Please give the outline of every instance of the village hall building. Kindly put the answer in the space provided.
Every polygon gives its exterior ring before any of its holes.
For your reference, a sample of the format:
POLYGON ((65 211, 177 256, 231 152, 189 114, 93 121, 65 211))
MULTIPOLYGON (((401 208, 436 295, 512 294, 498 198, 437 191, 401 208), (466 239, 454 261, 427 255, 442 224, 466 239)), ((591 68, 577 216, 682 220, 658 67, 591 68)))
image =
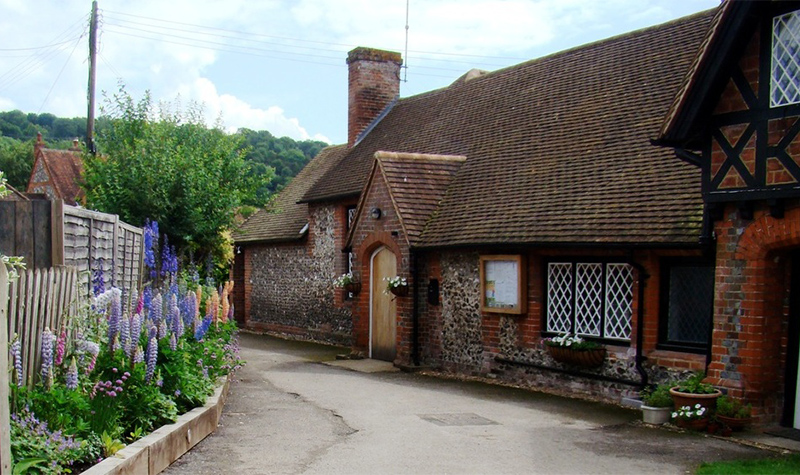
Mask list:
POLYGON ((354 352, 410 367, 421 365, 523 385, 617 401, 648 385, 706 370, 707 380, 728 394, 752 403, 757 422, 800 428, 800 252, 800 2, 757 2, 726 0, 719 8, 491 72, 471 70, 446 88, 399 99, 400 54, 361 47, 349 52, 348 143, 324 148, 268 207, 249 218, 235 234, 236 316, 243 328, 352 346, 354 352), (604 345, 606 358, 590 367, 556 361, 541 340, 568 332, 604 345), (387 293, 385 278, 406 278, 407 295, 387 293), (359 285, 349 291, 334 286, 334 278, 349 271, 359 285))

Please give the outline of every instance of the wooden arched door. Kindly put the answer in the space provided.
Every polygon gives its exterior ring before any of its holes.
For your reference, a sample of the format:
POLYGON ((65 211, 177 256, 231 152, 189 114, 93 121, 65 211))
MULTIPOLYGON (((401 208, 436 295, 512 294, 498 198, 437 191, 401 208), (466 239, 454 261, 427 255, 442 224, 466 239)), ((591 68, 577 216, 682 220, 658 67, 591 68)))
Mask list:
POLYGON ((394 361, 396 354, 396 303, 392 294, 385 293, 386 283, 384 278, 396 276, 396 255, 386 247, 381 247, 372 255, 371 262, 370 309, 370 358, 388 361, 394 361))

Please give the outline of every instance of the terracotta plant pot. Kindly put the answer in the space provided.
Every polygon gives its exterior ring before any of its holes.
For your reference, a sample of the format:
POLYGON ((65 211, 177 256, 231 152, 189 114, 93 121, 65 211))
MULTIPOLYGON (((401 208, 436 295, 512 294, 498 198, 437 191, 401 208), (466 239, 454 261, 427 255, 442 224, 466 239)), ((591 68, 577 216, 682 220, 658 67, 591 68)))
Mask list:
POLYGON ((701 419, 686 420, 680 419, 676 419, 675 424, 679 427, 690 430, 700 431, 704 431, 708 427, 709 419, 705 417, 701 419))
POLYGON ((350 293, 357 294, 360 292, 361 288, 361 283, 357 282, 350 282, 352 283, 345 284, 344 287, 345 291, 349 292, 350 293))
POLYGON ((675 409, 677 410, 684 406, 688 406, 694 408, 696 404, 699 404, 707 409, 707 411, 714 411, 716 408, 716 400, 722 395, 721 391, 717 390, 714 393, 706 394, 686 393, 677 391, 677 387, 673 387, 669 391, 673 399, 675 409))
POLYGON ((407 285, 403 285, 399 286, 390 288, 390 292, 394 295, 398 297, 403 297, 407 295, 409 290, 407 285))
POLYGON ((601 348, 586 350, 577 350, 566 347, 548 345, 546 348, 551 357, 556 361, 560 363, 587 368, 594 368, 602 365, 605 358, 606 352, 606 348, 601 348))
POLYGON ((654 407, 643 405, 641 406, 643 417, 643 422, 650 424, 663 424, 669 422, 673 411, 672 408, 666 407, 654 407))
POLYGON ((751 423, 752 418, 736 418, 717 414, 716 417, 718 421, 722 423, 733 431, 742 431, 745 427, 751 423))

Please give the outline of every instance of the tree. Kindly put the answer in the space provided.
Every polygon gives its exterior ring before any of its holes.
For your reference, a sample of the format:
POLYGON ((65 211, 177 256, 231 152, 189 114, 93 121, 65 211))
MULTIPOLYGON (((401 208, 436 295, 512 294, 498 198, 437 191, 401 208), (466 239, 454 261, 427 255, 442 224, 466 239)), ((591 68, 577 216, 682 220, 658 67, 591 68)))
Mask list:
POLYGON ((218 259, 230 252, 223 233, 234 225, 234 214, 239 206, 270 178, 269 174, 256 175, 251 172, 241 149, 241 136, 227 134, 219 128, 207 128, 203 121, 201 108, 194 103, 184 110, 165 104, 155 107, 148 92, 138 103, 122 87, 117 94, 106 98, 101 112, 107 116, 105 126, 98 130, 97 143, 99 154, 84 157, 85 188, 88 205, 101 211, 116 214, 129 223, 142 226, 146 219, 158 221, 160 228, 183 253, 192 252, 199 258, 211 255, 218 259))
POLYGON ((33 164, 33 140, 23 141, 16 140, 6 137, 0 137, 0 170, 4 171, 10 185, 21 191, 26 191, 33 164))

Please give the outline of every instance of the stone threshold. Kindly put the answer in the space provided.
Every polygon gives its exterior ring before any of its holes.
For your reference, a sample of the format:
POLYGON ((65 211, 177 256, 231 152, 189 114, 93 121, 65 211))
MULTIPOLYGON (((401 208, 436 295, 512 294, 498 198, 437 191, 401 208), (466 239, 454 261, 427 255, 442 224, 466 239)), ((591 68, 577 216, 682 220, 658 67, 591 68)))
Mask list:
POLYGON ((160 473, 215 430, 221 417, 231 380, 227 377, 215 390, 214 394, 210 396, 204 406, 196 408, 180 416, 175 423, 162 426, 146 436, 128 445, 113 456, 105 459, 83 472, 83 475, 154 475, 160 473))

